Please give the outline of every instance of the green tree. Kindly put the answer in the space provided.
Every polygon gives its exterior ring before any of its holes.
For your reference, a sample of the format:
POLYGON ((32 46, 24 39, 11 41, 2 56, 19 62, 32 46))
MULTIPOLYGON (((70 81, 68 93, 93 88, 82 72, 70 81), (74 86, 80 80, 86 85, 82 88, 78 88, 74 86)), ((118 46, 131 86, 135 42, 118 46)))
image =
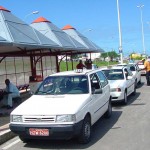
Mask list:
POLYGON ((113 61, 113 59, 119 57, 119 55, 113 50, 109 52, 108 53, 109 58, 110 56, 110 61, 113 61))
POLYGON ((108 56, 107 52, 103 53, 102 52, 100 57, 104 58, 104 62, 105 60, 108 56))

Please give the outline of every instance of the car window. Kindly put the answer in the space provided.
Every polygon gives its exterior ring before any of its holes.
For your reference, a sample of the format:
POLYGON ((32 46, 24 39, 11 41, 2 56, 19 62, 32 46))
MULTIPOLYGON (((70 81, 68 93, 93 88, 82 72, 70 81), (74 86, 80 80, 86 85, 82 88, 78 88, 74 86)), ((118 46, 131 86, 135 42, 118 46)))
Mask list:
POLYGON ((101 88, 100 84, 99 79, 96 73, 94 73, 90 75, 91 87, 92 90, 93 88, 96 89, 100 89, 101 88))
POLYGON ((139 70, 139 67, 136 63, 136 69, 139 70))
POLYGON ((125 67, 124 72, 127 79, 127 76, 132 76, 133 75, 131 71, 129 70, 131 69, 126 68, 125 67))
POLYGON ((123 80, 124 78, 123 72, 122 69, 111 69, 109 70, 102 70, 103 74, 104 73, 108 80, 123 80))
POLYGON ((128 75, 131 76, 133 75, 132 71, 128 68, 127 69, 128 75))
POLYGON ((89 92, 88 79, 86 75, 79 75, 77 76, 50 76, 45 79, 42 83, 38 89, 35 94, 40 95, 49 95, 72 94, 85 94, 89 92))
POLYGON ((135 66, 131 65, 133 66, 130 66, 130 70, 132 71, 136 71, 136 70, 135 66))
POLYGON ((108 84, 108 81, 105 75, 100 71, 98 72, 97 73, 97 74, 100 80, 100 82, 103 88, 104 87, 108 84))

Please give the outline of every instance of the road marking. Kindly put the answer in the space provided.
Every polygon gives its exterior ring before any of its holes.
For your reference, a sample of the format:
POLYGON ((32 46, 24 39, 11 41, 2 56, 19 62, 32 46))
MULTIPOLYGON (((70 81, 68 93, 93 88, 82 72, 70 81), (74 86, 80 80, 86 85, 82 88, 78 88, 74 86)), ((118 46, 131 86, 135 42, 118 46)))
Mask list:
POLYGON ((7 149, 21 141, 22 140, 18 139, 17 140, 2 148, 2 150, 7 150, 7 149))

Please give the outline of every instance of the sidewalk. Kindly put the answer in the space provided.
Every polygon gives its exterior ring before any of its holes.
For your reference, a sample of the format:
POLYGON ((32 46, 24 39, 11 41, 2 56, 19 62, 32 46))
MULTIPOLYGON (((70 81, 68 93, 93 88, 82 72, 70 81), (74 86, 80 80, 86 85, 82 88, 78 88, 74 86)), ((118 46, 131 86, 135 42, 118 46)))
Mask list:
MULTIPOLYGON (((9 128, 10 114, 13 109, 15 109, 15 107, 12 109, 7 110, 6 108, 0 108, 0 145, 10 139, 14 137, 15 136, 16 136, 15 134, 11 132, 9 128)), ((21 97, 22 101, 24 101, 30 97, 31 95, 29 91, 21 91, 21 97)))

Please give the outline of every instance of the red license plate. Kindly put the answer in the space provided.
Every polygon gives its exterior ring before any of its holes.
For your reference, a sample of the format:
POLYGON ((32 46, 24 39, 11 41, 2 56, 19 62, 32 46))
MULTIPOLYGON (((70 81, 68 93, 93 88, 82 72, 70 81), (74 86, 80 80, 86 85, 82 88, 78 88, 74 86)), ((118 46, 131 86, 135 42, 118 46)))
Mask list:
POLYGON ((49 130, 47 129, 40 129, 30 128, 29 130, 29 134, 32 136, 49 136, 49 130))

